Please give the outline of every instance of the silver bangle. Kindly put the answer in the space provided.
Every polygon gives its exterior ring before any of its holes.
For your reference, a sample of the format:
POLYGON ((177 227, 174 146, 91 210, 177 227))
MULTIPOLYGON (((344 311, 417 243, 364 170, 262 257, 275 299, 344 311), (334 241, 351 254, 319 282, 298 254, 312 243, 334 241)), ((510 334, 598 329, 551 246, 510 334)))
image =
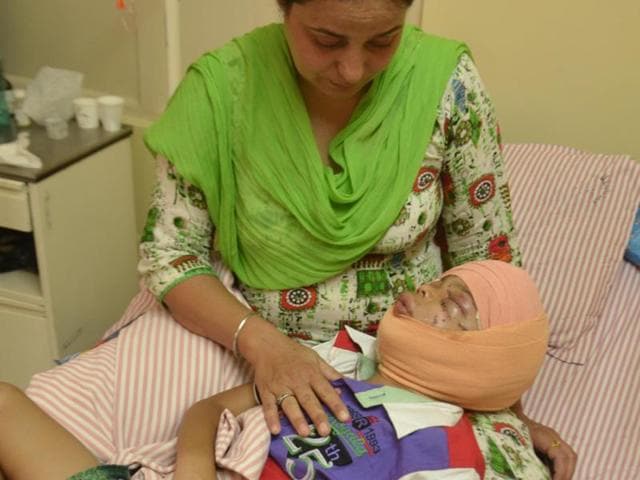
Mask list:
POLYGON ((232 352, 235 358, 239 358, 240 356, 238 350, 238 341, 239 335, 242 330, 245 326, 248 320, 251 316, 258 315, 258 313, 254 311, 251 311, 243 317, 240 321, 234 333, 232 343, 232 352))
POLYGON ((257 405, 261 405, 262 404, 260 395, 257 389, 255 382, 254 382, 252 386, 253 394, 254 399, 257 405))

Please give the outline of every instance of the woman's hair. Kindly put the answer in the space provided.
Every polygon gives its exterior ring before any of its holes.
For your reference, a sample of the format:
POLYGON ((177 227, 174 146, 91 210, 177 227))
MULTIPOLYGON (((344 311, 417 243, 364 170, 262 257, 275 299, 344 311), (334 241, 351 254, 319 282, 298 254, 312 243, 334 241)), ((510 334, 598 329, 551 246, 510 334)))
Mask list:
MULTIPOLYGON (((278 0, 278 4, 285 13, 288 12, 291 7, 294 3, 301 4, 306 3, 312 0, 278 0)), ((403 4, 407 7, 411 6, 414 0, 390 0, 392 1, 403 4)))

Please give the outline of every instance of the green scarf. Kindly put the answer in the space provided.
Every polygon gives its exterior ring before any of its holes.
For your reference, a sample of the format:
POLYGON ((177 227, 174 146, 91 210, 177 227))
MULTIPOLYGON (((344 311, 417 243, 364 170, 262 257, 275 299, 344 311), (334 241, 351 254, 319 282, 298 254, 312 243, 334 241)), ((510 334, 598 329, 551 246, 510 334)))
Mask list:
POLYGON ((342 169, 336 174, 320 158, 282 27, 274 24, 255 30, 194 62, 159 120, 144 135, 148 149, 169 159, 185 179, 201 189, 206 197, 210 216, 216 227, 216 244, 225 262, 242 282, 252 287, 275 290, 313 284, 340 273, 365 254, 381 239, 404 206, 432 134, 440 98, 465 46, 457 42, 429 36, 414 27, 405 27, 399 47, 387 69, 377 76, 346 127, 330 144, 330 157, 342 169))

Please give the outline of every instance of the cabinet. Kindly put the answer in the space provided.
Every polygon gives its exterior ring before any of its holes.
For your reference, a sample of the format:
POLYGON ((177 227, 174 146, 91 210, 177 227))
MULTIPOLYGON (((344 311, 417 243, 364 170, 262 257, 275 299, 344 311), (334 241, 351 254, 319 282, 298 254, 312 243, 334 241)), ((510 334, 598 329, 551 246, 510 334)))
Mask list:
POLYGON ((34 239, 39 273, 18 270, 0 274, 0 379, 24 387, 33 373, 54 366, 54 360, 91 347, 109 326, 116 321, 137 289, 137 250, 129 128, 111 134, 100 129, 82 130, 72 123, 68 137, 62 140, 49 140, 42 128, 36 126, 29 129, 31 136, 31 151, 43 159, 44 167, 36 171, 0 165, 0 227, 32 233, 34 239))

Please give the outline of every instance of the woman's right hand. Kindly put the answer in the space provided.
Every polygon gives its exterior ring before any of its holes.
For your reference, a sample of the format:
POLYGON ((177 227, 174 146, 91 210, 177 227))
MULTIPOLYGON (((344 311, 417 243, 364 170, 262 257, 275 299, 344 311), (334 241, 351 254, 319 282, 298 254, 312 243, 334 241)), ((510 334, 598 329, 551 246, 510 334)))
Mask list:
POLYGON ((331 428, 322 404, 326 405, 333 414, 341 421, 349 421, 349 413, 336 391, 329 382, 342 376, 331 367, 313 350, 297 343, 273 328, 268 332, 245 332, 251 335, 241 336, 240 350, 255 369, 255 382, 263 408, 268 427, 272 434, 280 433, 279 407, 283 411, 298 434, 305 437, 312 433, 304 414, 308 416, 320 436, 330 435, 331 428), (266 337, 259 333, 267 333, 266 337))

